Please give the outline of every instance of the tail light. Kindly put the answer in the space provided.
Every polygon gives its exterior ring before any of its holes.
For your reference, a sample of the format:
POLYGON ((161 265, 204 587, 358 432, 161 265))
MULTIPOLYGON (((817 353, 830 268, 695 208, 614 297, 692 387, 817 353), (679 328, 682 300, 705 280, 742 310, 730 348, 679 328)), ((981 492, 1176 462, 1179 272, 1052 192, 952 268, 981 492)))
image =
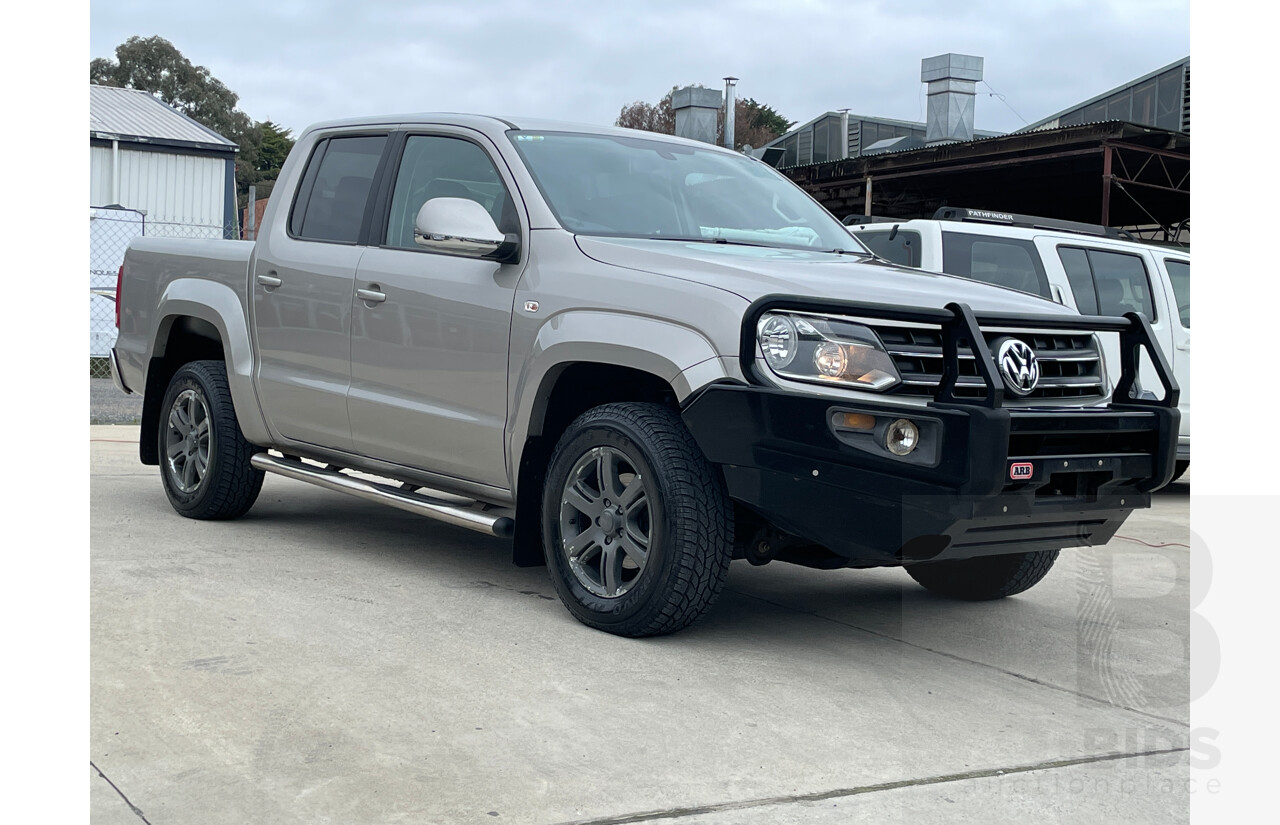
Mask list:
POLYGON ((119 330, 120 324, 121 289, 123 278, 123 263, 118 271, 115 295, 115 325, 119 330))

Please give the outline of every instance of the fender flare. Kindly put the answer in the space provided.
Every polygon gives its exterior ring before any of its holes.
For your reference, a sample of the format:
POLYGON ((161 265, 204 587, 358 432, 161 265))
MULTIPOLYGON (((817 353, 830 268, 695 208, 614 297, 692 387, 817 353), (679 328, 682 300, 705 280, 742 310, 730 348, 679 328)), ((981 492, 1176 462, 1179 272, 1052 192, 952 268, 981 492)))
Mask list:
POLYGON ((202 279, 180 278, 167 283, 160 297, 156 314, 160 319, 146 364, 150 364, 152 358, 161 357, 174 323, 185 317, 199 319, 213 326, 221 339, 226 360, 228 380, 237 419, 246 439, 252 443, 265 444, 272 441, 253 386, 254 359, 250 334, 242 302, 234 290, 227 285, 202 279))
POLYGON ((513 468, 519 466, 521 449, 529 436, 539 434, 549 395, 548 389, 567 366, 578 363, 597 363, 630 368, 656 376, 671 385, 679 402, 710 380, 728 375, 707 376, 707 368, 699 369, 697 385, 691 385, 686 370, 705 363, 713 372, 724 372, 723 362, 711 341, 695 329, 666 319, 603 310, 582 310, 561 313, 548 319, 539 329, 521 372, 515 376, 510 392, 514 404, 508 426, 508 453, 513 468))

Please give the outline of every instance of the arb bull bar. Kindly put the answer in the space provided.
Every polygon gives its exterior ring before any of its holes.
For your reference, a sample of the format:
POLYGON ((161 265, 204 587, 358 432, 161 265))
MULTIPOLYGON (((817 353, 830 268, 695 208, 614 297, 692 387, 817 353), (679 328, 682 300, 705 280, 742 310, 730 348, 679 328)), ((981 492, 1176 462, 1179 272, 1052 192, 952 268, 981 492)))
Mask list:
POLYGON ((976 313, 958 302, 935 310, 775 295, 754 302, 743 320, 740 354, 742 370, 750 383, 713 384, 686 401, 683 418, 707 457, 721 468, 731 497, 796 545, 824 549, 831 556, 819 566, 873 566, 1099 544, 1109 541, 1131 510, 1150 506, 1150 493, 1171 481, 1176 457, 1179 389, 1144 317, 1133 312, 1121 317, 976 313), (934 397, 923 404, 859 393, 857 397, 780 388, 757 355, 756 326, 761 314, 771 310, 808 312, 875 321, 932 325, 941 331, 945 370, 934 397), (982 329, 1118 333, 1122 371, 1108 404, 1090 407, 1006 405, 1003 385, 982 329), (927 460, 902 458, 875 448, 874 438, 855 439, 832 424, 837 414, 872 416, 877 423, 907 417, 934 441, 927 460), (983 387, 981 396, 957 395, 961 353, 972 353, 983 387), (1161 393, 1142 391, 1138 378, 1143 350, 1160 381, 1161 393))

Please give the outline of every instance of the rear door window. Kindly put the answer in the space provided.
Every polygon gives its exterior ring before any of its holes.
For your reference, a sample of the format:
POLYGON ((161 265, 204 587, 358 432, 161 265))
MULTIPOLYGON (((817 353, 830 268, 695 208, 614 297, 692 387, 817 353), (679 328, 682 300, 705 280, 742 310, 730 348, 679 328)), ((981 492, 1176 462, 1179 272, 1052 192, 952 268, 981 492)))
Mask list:
POLYGON ((1164 263, 1169 276, 1177 306, 1178 315, 1183 328, 1190 329, 1190 290, 1189 281, 1190 265, 1189 261, 1174 259, 1165 259, 1164 263))
POLYGON ((859 232, 854 235, 879 257, 897 264, 917 268, 921 266, 921 235, 917 232, 903 229, 894 234, 892 230, 886 231, 871 231, 859 232))
POLYGON ((1156 318, 1145 266, 1140 256, 1136 255, 1091 249, 1088 253, 1097 293, 1100 312, 1105 315, 1122 315, 1127 312, 1141 312, 1154 323, 1156 318))
POLYGON ((313 154, 303 178, 290 222, 291 231, 297 238, 353 244, 359 240, 373 183, 387 139, 386 135, 332 138, 321 144, 313 154))
POLYGON ((943 232, 943 272, 1050 298, 1051 294, 1047 277, 1033 242, 1019 239, 991 237, 966 233, 943 232))
POLYGON ((1090 248, 1059 246, 1058 252, 1075 296, 1078 308, 1082 313, 1109 316, 1119 316, 1129 312, 1141 312, 1154 324, 1157 320, 1147 270, 1141 255, 1090 248))
POLYGON ((1098 302, 1091 269, 1086 251, 1078 248, 1059 247, 1058 252, 1069 282, 1078 309, 1082 314, 1091 315, 1099 314, 1098 302))

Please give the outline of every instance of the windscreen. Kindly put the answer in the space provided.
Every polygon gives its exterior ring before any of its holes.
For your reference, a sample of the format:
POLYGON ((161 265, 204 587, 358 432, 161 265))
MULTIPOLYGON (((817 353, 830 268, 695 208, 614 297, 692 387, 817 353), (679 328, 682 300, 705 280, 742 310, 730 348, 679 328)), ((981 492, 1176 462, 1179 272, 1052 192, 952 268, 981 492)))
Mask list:
POLYGON ((510 132, 510 137, 559 222, 569 231, 580 234, 744 244, 777 247, 848 251, 865 255, 865 250, 834 217, 773 169, 748 157, 666 141, 627 137, 554 132, 510 132))

